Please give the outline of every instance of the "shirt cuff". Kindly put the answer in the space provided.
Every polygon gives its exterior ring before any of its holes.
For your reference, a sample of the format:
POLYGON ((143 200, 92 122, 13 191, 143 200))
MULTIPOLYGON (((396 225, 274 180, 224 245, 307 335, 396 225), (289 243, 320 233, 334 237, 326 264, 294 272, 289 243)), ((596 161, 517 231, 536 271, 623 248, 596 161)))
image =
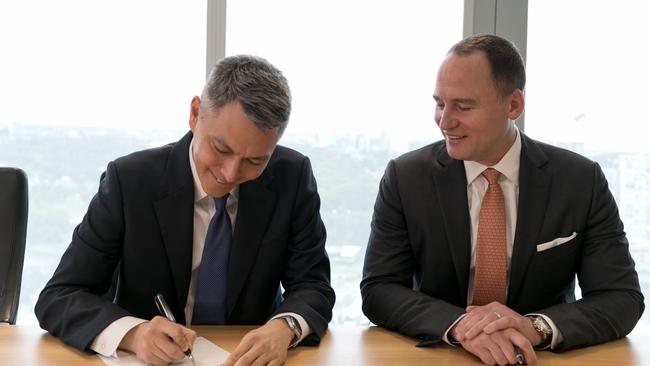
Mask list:
POLYGON ((90 349, 106 357, 116 357, 117 355, 116 351, 120 343, 128 331, 140 324, 146 322, 146 320, 129 316, 125 316, 114 321, 101 332, 97 335, 90 346, 90 349))
POLYGON ((530 316, 534 315, 536 316, 540 316, 548 323, 552 330, 552 334, 551 343, 547 346, 541 349, 543 350, 548 349, 555 349, 557 345, 563 342, 563 337, 561 333, 553 321, 547 316, 543 314, 537 313, 531 313, 525 315, 530 316))
POLYGON ((272 320, 283 317, 287 316, 291 316, 295 318, 298 322, 300 326, 301 330, 301 335, 299 339, 295 342, 295 345, 299 343, 312 332, 310 327, 303 317, 300 315, 295 313, 287 312, 285 313, 281 313, 276 315, 269 320, 272 320))
POLYGON ((457 346, 460 342, 455 342, 455 343, 449 340, 449 333, 454 326, 468 314, 464 313, 454 321, 451 325, 445 332, 443 336, 442 340, 446 343, 453 346, 457 346))

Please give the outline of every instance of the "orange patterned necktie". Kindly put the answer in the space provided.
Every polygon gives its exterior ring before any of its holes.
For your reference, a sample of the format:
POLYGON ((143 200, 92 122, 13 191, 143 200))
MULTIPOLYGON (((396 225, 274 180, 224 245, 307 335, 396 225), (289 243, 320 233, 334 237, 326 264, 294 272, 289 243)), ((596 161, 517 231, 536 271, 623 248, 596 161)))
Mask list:
POLYGON ((482 174, 488 181, 488 187, 482 202, 479 215, 477 244, 475 266, 475 281, 472 301, 474 305, 484 305, 494 301, 505 304, 506 298, 506 272, 507 268, 505 206, 503 193, 497 179, 501 173, 494 169, 488 167, 482 174))

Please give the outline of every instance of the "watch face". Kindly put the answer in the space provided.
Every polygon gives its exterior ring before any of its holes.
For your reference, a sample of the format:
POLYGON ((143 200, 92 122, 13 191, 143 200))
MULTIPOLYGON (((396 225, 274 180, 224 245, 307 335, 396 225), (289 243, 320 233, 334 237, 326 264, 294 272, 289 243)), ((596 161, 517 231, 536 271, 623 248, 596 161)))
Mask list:
POLYGON ((547 337, 552 334, 552 330, 545 320, 541 317, 539 316, 535 318, 534 323, 536 330, 541 333, 546 337, 547 337))

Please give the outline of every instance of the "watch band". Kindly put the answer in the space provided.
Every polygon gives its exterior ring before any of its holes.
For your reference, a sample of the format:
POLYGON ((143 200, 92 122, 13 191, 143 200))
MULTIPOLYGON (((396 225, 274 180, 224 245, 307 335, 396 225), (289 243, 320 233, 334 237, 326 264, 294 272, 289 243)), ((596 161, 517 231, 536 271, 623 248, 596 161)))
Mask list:
POLYGON ((294 337, 289 346, 289 348, 293 348, 293 347, 297 346, 301 339, 302 334, 302 330, 300 325, 298 321, 293 317, 289 315, 285 316, 281 318, 284 319, 288 326, 293 332, 294 333, 294 337))
POLYGON ((549 346, 552 340, 553 331, 551 327, 543 317, 538 315, 532 315, 528 317, 530 317, 532 322, 533 327, 538 334, 539 334, 541 338, 541 342, 534 348, 541 349, 545 348, 549 346))

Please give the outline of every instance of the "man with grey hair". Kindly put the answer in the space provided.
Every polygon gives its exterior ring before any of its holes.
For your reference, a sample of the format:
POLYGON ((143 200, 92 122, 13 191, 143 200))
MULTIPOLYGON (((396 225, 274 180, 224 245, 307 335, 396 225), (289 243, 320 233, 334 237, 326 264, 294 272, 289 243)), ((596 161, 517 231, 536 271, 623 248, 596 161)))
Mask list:
POLYGON ((189 123, 191 131, 177 142, 158 148, 137 152, 110 162, 84 218, 74 231, 72 240, 52 278, 41 293, 35 311, 41 326, 73 347, 111 357, 119 349, 134 352, 141 361, 156 365, 166 365, 181 358, 191 349, 196 333, 182 325, 213 324, 251 324, 262 325, 245 336, 225 363, 276 365, 286 361, 287 349, 301 343, 317 343, 327 328, 335 298, 330 282, 330 265, 325 249, 326 232, 319 213, 320 201, 309 159, 296 151, 276 145, 290 119, 291 99, 288 84, 281 72, 262 58, 250 56, 235 56, 222 59, 212 71, 201 97, 192 98, 189 123), (179 325, 159 315, 153 299, 162 294, 179 325))

